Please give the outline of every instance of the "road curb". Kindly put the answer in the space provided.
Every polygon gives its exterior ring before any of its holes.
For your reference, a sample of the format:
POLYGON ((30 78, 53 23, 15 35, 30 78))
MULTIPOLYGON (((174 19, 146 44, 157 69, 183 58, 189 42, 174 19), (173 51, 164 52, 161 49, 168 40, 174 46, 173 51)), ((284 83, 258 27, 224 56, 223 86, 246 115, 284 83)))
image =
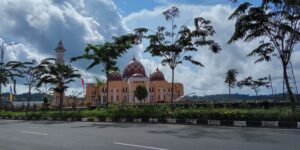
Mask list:
POLYGON ((197 123, 197 119, 186 119, 186 122, 184 123, 189 124, 196 125, 197 123))
MULTIPOLYGON (((58 118, 48 117, 29 117, 28 120, 38 120, 43 121, 41 120, 54 121, 72 121, 93 122, 113 122, 128 123, 132 122, 137 123, 158 123, 177 124, 198 125, 224 126, 243 127, 255 127, 274 128, 289 128, 300 129, 300 122, 290 121, 246 121, 224 120, 213 120, 191 119, 187 119, 165 118, 167 119, 161 118, 65 118, 63 119, 59 117, 58 118)), ((25 118, 21 117, 15 117, 1 116, 0 119, 19 120, 25 120, 25 118)))
POLYGON ((238 127, 247 127, 247 125, 246 121, 233 121, 233 126, 238 127))
POLYGON ((278 127, 278 121, 262 121, 261 125, 263 126, 261 127, 272 127, 270 128, 274 127, 278 127))
POLYGON ((220 125, 220 120, 208 120, 207 123, 209 125, 220 126, 221 124, 220 125))
POLYGON ((149 118, 149 123, 158 123, 159 119, 157 118, 149 118))
POLYGON ((176 119, 172 118, 168 118, 167 117, 166 122, 172 124, 176 124, 176 119))

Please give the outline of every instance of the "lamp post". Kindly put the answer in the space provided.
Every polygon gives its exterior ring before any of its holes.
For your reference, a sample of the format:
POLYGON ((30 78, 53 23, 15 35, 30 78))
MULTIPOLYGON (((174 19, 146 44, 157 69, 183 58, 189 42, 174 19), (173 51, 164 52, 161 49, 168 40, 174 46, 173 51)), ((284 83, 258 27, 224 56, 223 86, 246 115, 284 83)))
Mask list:
POLYGON ((4 57, 4 52, 7 47, 12 46, 17 44, 19 43, 14 42, 9 44, 5 44, 5 43, 6 42, 2 41, 1 45, 0 49, 1 47, 1 56, 0 69, 0 100, 1 106, 3 106, 2 103, 3 105, 2 98, 2 81, 1 81, 3 78, 2 76, 3 74, 4 57))

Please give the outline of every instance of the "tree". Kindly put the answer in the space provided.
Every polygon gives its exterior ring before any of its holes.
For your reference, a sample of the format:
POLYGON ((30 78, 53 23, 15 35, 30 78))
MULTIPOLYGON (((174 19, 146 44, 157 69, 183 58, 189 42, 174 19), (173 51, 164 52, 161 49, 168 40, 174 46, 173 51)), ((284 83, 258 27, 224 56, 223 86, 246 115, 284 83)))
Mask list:
POLYGON ((146 88, 144 87, 146 86, 138 85, 135 90, 134 93, 135 97, 142 103, 142 100, 144 100, 144 103, 146 98, 147 98, 148 94, 148 92, 146 88))
POLYGON ((225 83, 228 85, 229 95, 231 95, 231 88, 234 88, 236 84, 236 76, 238 73, 239 72, 235 69, 231 69, 227 71, 226 76, 225 83))
POLYGON ((36 73, 39 77, 37 81, 37 87, 42 87, 40 86, 44 83, 45 84, 49 83, 53 85, 55 87, 51 88, 54 92, 57 92, 60 96, 60 103, 59 105, 60 115, 62 115, 62 111, 63 99, 64 93, 68 87, 67 84, 71 83, 71 82, 75 81, 75 78, 80 78, 81 76, 78 72, 77 70, 73 69, 71 65, 68 65, 59 63, 55 63, 55 59, 51 58, 49 58, 41 61, 41 62, 37 67, 36 69, 36 73))
POLYGON ((119 37, 114 37, 112 42, 108 42, 99 45, 87 44, 87 48, 86 46, 84 53, 80 56, 75 57, 71 58, 71 62, 74 61, 78 61, 76 60, 83 59, 92 60, 92 62, 87 68, 87 70, 92 68, 99 64, 103 65, 103 70, 102 70, 105 74, 107 79, 106 90, 106 106, 108 109, 109 89, 109 72, 112 71, 116 71, 118 70, 117 63, 117 59, 122 56, 121 55, 125 53, 127 49, 131 48, 137 38, 134 37, 137 35, 133 35, 129 34, 128 35, 124 35, 119 37))
POLYGON ((101 99, 100 92, 100 88, 104 85, 105 81, 106 80, 102 80, 96 77, 95 78, 96 82, 95 87, 96 85, 96 95, 98 95, 98 101, 102 100, 101 99))
POLYGON ((255 91, 256 97, 258 97, 259 88, 262 87, 270 88, 269 87, 269 83, 270 83, 268 79, 268 77, 259 78, 256 80, 252 79, 252 77, 250 76, 238 82, 237 83, 238 87, 243 88, 241 87, 245 86, 249 87, 255 91))
POLYGON ((255 39, 260 39, 261 41, 258 46, 258 47, 251 51, 247 56, 258 56, 257 62, 270 61, 273 55, 279 58, 283 68, 283 73, 284 79, 288 93, 291 103, 292 111, 294 115, 296 110, 295 105, 296 98, 295 98, 290 85, 287 72, 287 66, 289 62, 295 46, 300 40, 300 2, 292 0, 263 0, 261 6, 253 6, 250 3, 246 2, 240 5, 232 14, 228 19, 236 19, 235 28, 235 32, 227 43, 232 43, 239 40, 243 40, 247 42, 253 41, 255 39))
POLYGON ((29 107, 29 103, 31 99, 31 94, 32 88, 34 88, 37 82, 37 79, 38 77, 36 73, 36 68, 35 63, 37 63, 33 60, 32 62, 27 62, 23 63, 23 67, 22 71, 24 78, 25 76, 26 82, 23 84, 26 86, 28 86, 28 91, 27 104, 26 108, 25 119, 27 120, 28 113, 29 107))
MULTIPOLYGON (((193 27, 189 27, 185 24, 178 29, 177 30, 177 25, 174 24, 177 17, 179 17, 179 9, 176 7, 172 7, 163 12, 166 21, 170 22, 171 26, 171 31, 167 31, 167 28, 163 26, 158 26, 156 31, 152 34, 140 36, 141 35, 137 35, 137 37, 141 37, 149 39, 149 44, 146 48, 145 52, 149 52, 153 56, 157 56, 162 58, 161 65, 168 65, 172 72, 172 83, 171 92, 172 90, 171 99, 171 107, 174 99, 174 71, 178 64, 180 64, 184 61, 188 61, 195 65, 203 67, 204 66, 201 62, 194 60, 190 52, 197 52, 199 47, 208 46, 210 50, 214 53, 218 53, 221 49, 219 45, 215 41, 207 38, 214 35, 215 31, 211 25, 211 21, 205 19, 201 17, 194 18, 194 23, 193 27)), ((150 30, 144 28, 136 29, 137 33, 142 33, 144 34, 150 30)))
POLYGON ((8 84, 11 82, 13 82, 14 88, 14 92, 16 92, 16 78, 19 77, 23 77, 22 72, 23 63, 22 62, 14 61, 10 61, 6 63, 0 63, 0 66, 3 66, 0 69, 0 100, 2 105, 2 85, 6 86, 8 84))
POLYGON ((44 97, 43 100, 43 105, 42 103, 43 109, 44 110, 48 110, 49 106, 49 101, 47 97, 44 97))

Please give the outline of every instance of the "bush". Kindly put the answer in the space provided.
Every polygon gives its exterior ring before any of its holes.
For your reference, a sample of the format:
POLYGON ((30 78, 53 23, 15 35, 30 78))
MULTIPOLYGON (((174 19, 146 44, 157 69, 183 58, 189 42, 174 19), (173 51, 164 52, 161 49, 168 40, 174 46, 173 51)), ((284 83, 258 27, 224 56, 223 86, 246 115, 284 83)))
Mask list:
MULTIPOLYGON (((295 119, 293 116, 290 108, 284 107, 275 107, 268 109, 258 108, 254 109, 248 108, 249 109, 242 108, 232 109, 226 108, 222 108, 202 107, 198 108, 194 106, 187 108, 180 106, 175 107, 174 111, 172 113, 169 109, 169 106, 164 104, 157 105, 145 105, 141 106, 129 105, 110 105, 108 109, 104 108, 98 108, 93 110, 73 111, 64 111, 61 117, 59 111, 49 111, 47 112, 43 111, 29 112, 28 115, 31 118, 51 117, 55 118, 62 117, 62 119, 71 118, 95 118, 104 118, 108 117, 113 118, 174 118, 183 119, 187 118, 191 119, 212 120, 234 120, 257 121, 270 121, 274 120, 283 121, 300 121, 300 113, 297 114, 295 119)), ((26 112, 12 112, 8 111, 6 112, 0 112, 0 116, 11 117, 24 117, 26 112)))

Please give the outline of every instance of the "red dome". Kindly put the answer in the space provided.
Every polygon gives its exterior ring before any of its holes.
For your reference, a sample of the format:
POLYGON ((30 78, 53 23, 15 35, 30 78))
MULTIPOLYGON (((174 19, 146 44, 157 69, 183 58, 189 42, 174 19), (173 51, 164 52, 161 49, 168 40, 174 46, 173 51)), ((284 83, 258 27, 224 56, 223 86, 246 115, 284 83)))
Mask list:
POLYGON ((108 77, 109 81, 121 81, 122 79, 122 78, 119 72, 113 71, 109 73, 108 77))
POLYGON ((154 73, 150 75, 150 81, 161 81, 165 80, 164 75, 157 67, 156 72, 154 72, 154 73))
POLYGON ((133 59, 133 60, 128 63, 123 72, 123 76, 122 74, 123 79, 127 79, 133 75, 136 74, 141 74, 139 75, 145 77, 146 75, 145 70, 142 64, 134 58, 133 59))

